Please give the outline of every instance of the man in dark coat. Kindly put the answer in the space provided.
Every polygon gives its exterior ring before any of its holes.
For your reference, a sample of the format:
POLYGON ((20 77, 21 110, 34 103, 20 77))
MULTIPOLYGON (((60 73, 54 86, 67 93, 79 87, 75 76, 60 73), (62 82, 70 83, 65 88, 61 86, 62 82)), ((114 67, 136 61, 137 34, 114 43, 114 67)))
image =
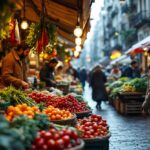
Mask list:
POLYGON ((123 71, 122 75, 123 77, 134 78, 139 78, 141 76, 140 73, 140 69, 138 67, 138 63, 136 61, 132 61, 131 64, 132 65, 128 67, 123 71))
POLYGON ((58 64, 58 60, 55 58, 52 59, 41 68, 40 73, 40 80, 44 82, 45 82, 47 87, 55 87, 56 85, 54 78, 54 70, 57 64, 58 64))
POLYGON ((107 100, 108 98, 105 86, 105 84, 107 80, 105 75, 102 71, 101 68, 102 67, 98 65, 96 68, 95 66, 95 68, 91 75, 91 80, 90 85, 92 88, 92 96, 93 100, 97 102, 96 108, 99 109, 101 109, 101 101, 103 100, 107 100))

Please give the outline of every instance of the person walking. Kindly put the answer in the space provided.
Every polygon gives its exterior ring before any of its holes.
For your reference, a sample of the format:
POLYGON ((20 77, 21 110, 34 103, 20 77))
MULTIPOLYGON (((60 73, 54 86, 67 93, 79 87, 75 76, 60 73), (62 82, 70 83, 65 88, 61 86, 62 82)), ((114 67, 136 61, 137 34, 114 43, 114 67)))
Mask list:
POLYGON ((91 75, 91 78, 90 85, 92 89, 92 99, 97 102, 96 108, 99 109, 101 109, 101 101, 103 100, 107 100, 108 98, 105 86, 105 84, 107 80, 105 74, 102 72, 101 67, 99 64, 98 67, 97 65, 91 75))
POLYGON ((13 86, 17 88, 20 88, 25 89, 29 88, 29 85, 27 81, 27 74, 26 76, 27 71, 27 67, 25 58, 27 57, 30 51, 30 50, 27 44, 23 42, 21 42, 17 47, 11 50, 5 57, 2 62, 2 81, 5 87, 12 85, 13 86))
POLYGON ((80 81, 82 85, 83 91, 84 89, 87 78, 87 72, 85 67, 82 67, 80 70, 79 75, 80 81))
POLYGON ((49 62, 45 63, 45 65, 41 68, 40 73, 40 80, 44 82, 45 82, 46 86, 49 87, 55 87, 56 85, 56 83, 54 77, 54 72, 55 68, 58 63, 58 60, 56 58, 52 58, 49 62))

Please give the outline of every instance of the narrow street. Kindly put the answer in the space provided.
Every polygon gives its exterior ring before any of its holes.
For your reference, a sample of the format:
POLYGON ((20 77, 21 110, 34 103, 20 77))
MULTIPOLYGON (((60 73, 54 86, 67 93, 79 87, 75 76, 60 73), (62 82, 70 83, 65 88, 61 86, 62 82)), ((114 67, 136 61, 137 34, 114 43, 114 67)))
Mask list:
POLYGON ((103 102, 102 105, 102 109, 101 111, 97 111, 95 108, 95 104, 97 104, 92 100, 91 95, 91 89, 90 89, 87 84, 85 90, 84 95, 85 99, 89 102, 89 104, 93 109, 93 113, 99 114, 100 115, 105 119, 107 120, 110 127, 111 136, 110 141, 110 150, 150 150, 150 117, 146 117, 141 115, 133 116, 125 116, 118 114, 112 106, 108 104, 103 102))

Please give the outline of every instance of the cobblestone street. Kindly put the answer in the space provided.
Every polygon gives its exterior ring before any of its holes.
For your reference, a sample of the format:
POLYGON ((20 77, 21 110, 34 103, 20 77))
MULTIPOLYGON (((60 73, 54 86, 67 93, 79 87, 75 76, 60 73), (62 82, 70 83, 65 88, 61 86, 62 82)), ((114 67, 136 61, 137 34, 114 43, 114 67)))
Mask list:
POLYGON ((141 115, 133 116, 124 116, 117 113, 112 106, 103 102, 102 105, 102 109, 101 111, 97 111, 95 108, 95 105, 96 103, 92 101, 91 96, 91 88, 90 90, 88 86, 86 86, 84 94, 84 97, 88 100, 89 104, 93 109, 93 113, 95 113, 101 115, 102 115, 103 118, 107 120, 110 127, 111 136, 110 141, 110 150, 150 150, 150 117, 146 117, 141 115))

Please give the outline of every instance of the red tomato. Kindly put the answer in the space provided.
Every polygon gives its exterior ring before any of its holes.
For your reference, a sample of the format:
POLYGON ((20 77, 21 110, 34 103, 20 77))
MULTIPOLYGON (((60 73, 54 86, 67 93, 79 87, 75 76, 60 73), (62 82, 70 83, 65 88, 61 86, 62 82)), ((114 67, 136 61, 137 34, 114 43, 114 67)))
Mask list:
POLYGON ((70 137, 68 135, 64 135, 62 138, 65 144, 69 144, 70 142, 70 137))
POLYGON ((60 138, 60 137, 59 133, 55 133, 54 136, 55 141, 56 140, 60 138))
POLYGON ((44 139, 49 140, 51 137, 52 139, 52 133, 51 132, 47 132, 43 135, 44 139))
POLYGON ((59 150, 63 150, 64 146, 64 141, 62 139, 58 139, 56 142, 56 148, 59 150))
POLYGON ((54 148, 56 144, 55 145, 55 140, 51 139, 47 141, 48 148, 53 149, 54 148))
POLYGON ((41 139, 37 142, 39 143, 36 143, 36 146, 41 147, 42 147, 44 143, 44 139, 43 138, 39 138, 41 139))
POLYGON ((44 150, 48 150, 48 146, 45 144, 43 145, 42 145, 41 149, 44 150))

